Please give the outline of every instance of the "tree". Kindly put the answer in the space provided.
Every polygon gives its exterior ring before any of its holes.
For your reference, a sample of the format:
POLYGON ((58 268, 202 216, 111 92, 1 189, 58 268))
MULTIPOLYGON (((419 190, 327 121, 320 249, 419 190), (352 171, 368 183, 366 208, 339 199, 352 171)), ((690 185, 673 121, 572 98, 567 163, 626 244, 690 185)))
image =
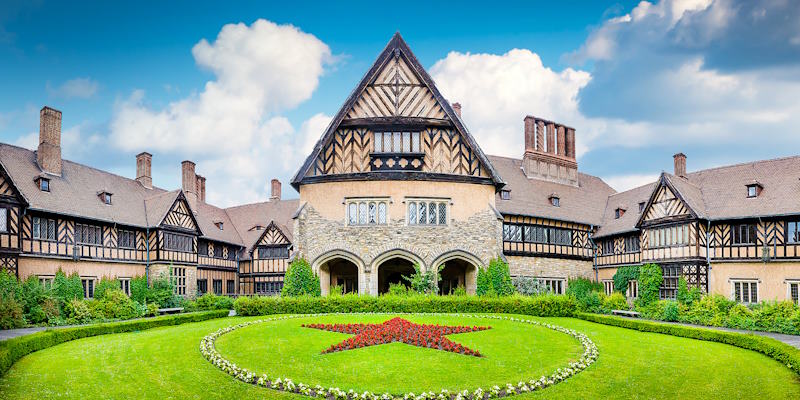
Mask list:
POLYGON ((443 266, 423 272, 421 271, 421 267, 415 263, 414 265, 415 273, 410 276, 403 276, 403 279, 410 283, 411 289, 412 290, 417 293, 424 294, 429 294, 436 293, 438 286, 438 282, 441 278, 440 273, 443 267, 443 266))
POLYGON ((321 290, 320 279, 313 271, 308 261, 303 258, 297 258, 291 262, 286 272, 282 292, 282 296, 298 296, 307 295, 317 297, 321 296, 321 290))

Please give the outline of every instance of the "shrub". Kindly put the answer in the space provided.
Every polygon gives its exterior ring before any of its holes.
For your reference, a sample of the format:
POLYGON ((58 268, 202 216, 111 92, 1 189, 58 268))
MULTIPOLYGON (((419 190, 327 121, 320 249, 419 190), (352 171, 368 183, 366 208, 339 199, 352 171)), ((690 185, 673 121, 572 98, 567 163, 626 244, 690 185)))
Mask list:
POLYGON ((339 285, 333 285, 329 287, 329 295, 332 296, 339 296, 343 295, 343 287, 339 285))
POLYGON ((23 316, 23 307, 14 297, 4 294, 0 296, 0 329, 12 329, 22 327, 25 323, 23 316))
POLYGON ((67 302, 65 306, 65 316, 70 323, 74 323, 81 324, 90 322, 94 317, 86 301, 76 299, 72 299, 67 302))
MULTIPOLYGON (((174 286, 168 275, 163 272, 156 278, 152 279, 150 288, 145 291, 146 300, 149 302, 156 302, 161 308, 172 307, 176 301, 172 298, 175 296, 174 291, 174 286)), ((141 294, 137 293, 137 297, 141 294)))
POLYGON ((97 283, 94 288, 94 298, 100 300, 104 298, 107 291, 112 290, 120 290, 120 283, 118 279, 113 279, 106 277, 102 277, 97 283))
POLYGON ((131 298, 140 304, 145 304, 149 301, 152 301, 152 299, 147 298, 148 294, 148 285, 146 276, 138 276, 131 279, 130 286, 131 298))
POLYGON ((425 295, 434 294, 437 292, 437 282, 441 279, 440 272, 443 266, 440 266, 435 269, 430 269, 424 272, 421 271, 421 267, 415 263, 414 268, 415 272, 410 276, 403 276, 403 279, 410 283, 410 290, 416 293, 425 295))
POLYGON ((146 307, 146 315, 149 316, 157 316, 158 314, 159 305, 156 303, 148 303, 146 307))
POLYGON ((663 305, 663 310, 661 319, 665 321, 673 322, 678 321, 679 317, 679 306, 678 302, 674 301, 665 301, 663 305))
POLYGON ((408 287, 405 285, 401 283, 391 283, 388 290, 387 294, 389 295, 396 296, 407 296, 409 293, 408 287))
POLYGON ((48 320, 60 317, 60 311, 58 303, 56 299, 51 297, 47 297, 41 302, 41 307, 45 314, 48 320))
POLYGON ((603 297, 603 308, 605 312, 609 313, 613 310, 627 310, 629 307, 625 295, 616 291, 613 295, 603 297))
POLYGON ((240 297, 233 303, 237 314, 244 316, 283 314, 382 312, 447 313, 469 312, 474 313, 498 313, 521 314, 539 316, 571 316, 577 309, 572 297, 549 295, 530 297, 520 295, 500 297, 456 296, 434 296, 412 295, 403 297, 399 296, 354 296, 347 295, 338 297, 326 297, 320 298, 308 296, 288 297, 265 296, 261 297, 240 297))
POLYGON ((451 295, 456 296, 467 296, 467 293, 465 287, 462 285, 460 285, 452 291, 451 295))
POLYGON ((639 289, 639 297, 637 301, 638 304, 646 307, 648 305, 656 302, 660 299, 659 290, 663 280, 662 271, 660 266, 656 264, 646 264, 639 267, 639 272, 637 280, 639 289))
POLYGON ((49 330, 6 340, 0 342, 0 376, 6 373, 13 363, 28 354, 72 340, 105 334, 139 331, 156 327, 176 325, 192 322, 198 322, 227 316, 227 311, 211 311, 200 313, 175 315, 129 321, 98 324, 78 327, 49 330))
POLYGON ((478 282, 477 295, 487 295, 508 296, 514 294, 515 287, 510 276, 509 267, 507 263, 498 257, 491 260, 487 268, 478 268, 477 284, 478 282))
POLYGON ((513 284, 517 293, 528 296, 533 296, 537 295, 546 294, 549 292, 549 286, 542 284, 537 278, 522 276, 512 278, 513 284))
POLYGON ((69 301, 83 298, 83 288, 80 277, 76 272, 66 276, 64 272, 59 269, 55 275, 53 283, 53 292, 55 296, 64 307, 69 301))
POLYGON ((614 286, 614 291, 622 293, 626 293, 628 285, 631 280, 637 280, 639 275, 639 266, 623 266, 618 268, 613 278, 614 286))
POLYGON ((233 300, 226 296, 219 296, 213 293, 208 292, 210 293, 206 293, 195 300, 194 305, 197 310, 229 310, 233 308, 233 300))
POLYGON ((312 296, 320 296, 321 292, 320 279, 313 271, 308 261, 303 258, 297 258, 291 262, 286 272, 284 280, 284 285, 282 291, 282 296, 301 296, 305 295, 312 296))
POLYGON ((119 288, 107 289, 102 299, 96 299, 89 304, 93 315, 105 319, 131 319, 141 316, 140 310, 136 303, 132 300, 119 288))
POLYGON ((495 294, 488 271, 485 269, 479 267, 477 273, 476 282, 477 280, 476 294, 480 296, 493 295, 495 294))

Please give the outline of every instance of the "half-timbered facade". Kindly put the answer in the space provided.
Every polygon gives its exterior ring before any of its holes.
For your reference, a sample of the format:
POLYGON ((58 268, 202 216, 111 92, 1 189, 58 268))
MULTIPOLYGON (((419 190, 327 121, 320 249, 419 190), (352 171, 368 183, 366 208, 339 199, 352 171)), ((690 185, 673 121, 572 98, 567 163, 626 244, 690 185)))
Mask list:
MULTIPOLYGON (((320 277, 324 294, 336 285, 344 292, 382 294, 419 266, 423 270, 440 269, 439 291, 446 294, 460 287, 474 292, 477 270, 497 256, 508 261, 512 275, 535 278, 555 292, 564 292, 571 278, 584 277, 602 281, 610 291, 613 275, 620 266, 656 263, 663 269, 662 298, 674 298, 680 278, 704 291, 724 294, 743 302, 777 299, 800 301, 800 157, 753 162, 687 173, 684 154, 674 156, 674 174, 664 173, 653 183, 618 193, 599 178, 578 171, 575 128, 533 116, 523 117, 524 148, 520 159, 485 155, 461 118, 461 106, 445 99, 403 39, 396 33, 339 110, 291 181, 300 199, 282 200, 280 181, 272 180, 269 200, 227 208, 215 207, 205 201, 206 182, 190 160, 181 164, 181 188, 169 191, 153 186, 150 153, 143 152, 136 156, 136 178, 130 179, 61 159, 61 112, 45 106, 41 111, 39 147, 34 151, 0 143, 0 267, 23 279, 31 275, 47 280, 59 270, 79 273, 87 288, 104 276, 126 279, 141 275, 172 278, 178 294, 189 296, 205 293, 279 295, 289 263, 296 257, 305 257, 320 277)), ((628 293, 636 296, 635 282, 628 293)))

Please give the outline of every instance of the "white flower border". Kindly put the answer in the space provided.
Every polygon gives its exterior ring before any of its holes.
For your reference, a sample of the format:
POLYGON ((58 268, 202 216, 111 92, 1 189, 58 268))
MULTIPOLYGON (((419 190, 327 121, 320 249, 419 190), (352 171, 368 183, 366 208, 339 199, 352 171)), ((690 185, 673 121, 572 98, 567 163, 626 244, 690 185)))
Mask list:
POLYGON ((587 368, 597 360, 598 350, 594 342, 582 333, 563 327, 542 322, 506 316, 488 315, 428 313, 321 313, 317 314, 307 314, 287 315, 250 321, 220 329, 204 337, 200 343, 200 351, 205 358, 218 368, 242 382, 281 391, 289 392, 317 398, 333 400, 393 400, 397 399, 410 400, 469 400, 498 398, 543 389, 563 381, 587 368), (247 326, 266 322, 299 318, 327 316, 334 315, 435 315, 506 320, 540 326, 567 334, 579 340, 585 350, 579 360, 570 363, 567 367, 559 368, 548 376, 542 376, 538 379, 532 379, 527 382, 509 383, 503 386, 493 386, 487 390, 479 388, 472 391, 466 390, 455 392, 444 390, 437 392, 409 393, 394 395, 388 393, 378 394, 367 391, 359 393, 351 389, 345 391, 337 387, 325 388, 319 385, 313 387, 303 383, 297 383, 287 378, 278 378, 270 377, 265 374, 260 376, 225 359, 215 348, 215 341, 222 335, 247 326))

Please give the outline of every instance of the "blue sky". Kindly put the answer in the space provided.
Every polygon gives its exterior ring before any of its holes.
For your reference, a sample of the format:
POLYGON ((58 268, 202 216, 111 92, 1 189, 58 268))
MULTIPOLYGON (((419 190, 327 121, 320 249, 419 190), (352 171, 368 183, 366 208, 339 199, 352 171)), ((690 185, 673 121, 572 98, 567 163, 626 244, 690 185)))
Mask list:
POLYGON ((448 99, 463 103, 465 120, 487 154, 522 155, 522 118, 529 113, 576 127, 581 171, 602 177, 619 189, 627 189, 671 168, 671 154, 683 150, 689 157, 689 170, 799 153, 800 85, 800 6, 790 1, 738 1, 678 0, 654 2, 514 2, 487 8, 484 3, 461 2, 402 4, 368 2, 289 5, 285 2, 134 2, 2 2, 0 17, 0 141, 35 147, 39 108, 47 104, 63 111, 64 157, 132 177, 135 153, 146 150, 154 154, 154 182, 167 189, 180 186, 179 161, 192 158, 208 179, 209 200, 224 205, 266 198, 266 181, 275 176, 286 182, 299 166, 308 148, 395 31, 399 30, 448 99))

